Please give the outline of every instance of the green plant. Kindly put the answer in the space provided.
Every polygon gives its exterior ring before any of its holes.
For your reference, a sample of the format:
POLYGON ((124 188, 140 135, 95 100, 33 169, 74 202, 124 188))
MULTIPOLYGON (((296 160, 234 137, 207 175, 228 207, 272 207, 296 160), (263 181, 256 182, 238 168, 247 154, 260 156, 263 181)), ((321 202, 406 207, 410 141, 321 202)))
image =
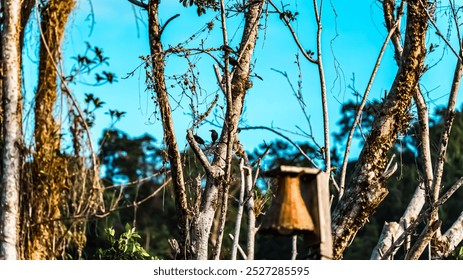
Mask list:
POLYGON ((155 258, 149 255, 136 239, 140 239, 140 235, 136 232, 136 228, 132 228, 128 223, 125 227, 125 232, 120 235, 118 239, 115 236, 115 232, 114 228, 110 227, 105 229, 106 235, 107 233, 108 248, 99 248, 96 253, 95 256, 96 259, 105 260, 154 260, 155 258))
POLYGON ((463 260, 463 246, 461 246, 457 247, 453 252, 452 255, 454 259, 459 260, 463 260))

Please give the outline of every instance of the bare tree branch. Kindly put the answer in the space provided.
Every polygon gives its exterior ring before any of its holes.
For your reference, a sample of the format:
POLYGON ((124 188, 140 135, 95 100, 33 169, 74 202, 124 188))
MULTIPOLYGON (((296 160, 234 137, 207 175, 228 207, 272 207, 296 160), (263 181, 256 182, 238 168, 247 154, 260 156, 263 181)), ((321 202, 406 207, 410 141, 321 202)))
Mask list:
POLYGON ((280 17, 284 22, 289 29, 292 36, 299 49, 305 58, 309 61, 315 64, 319 63, 318 62, 317 59, 315 59, 311 56, 307 50, 305 50, 300 42, 298 37, 295 31, 287 18, 283 12, 274 4, 272 0, 268 0, 268 1, 280 16, 280 17))
POLYGON ((457 58, 460 63, 462 63, 463 61, 462 55, 461 52, 457 52, 456 50, 449 41, 446 36, 443 35, 434 19, 431 15, 426 7, 428 7, 428 4, 423 3, 423 1, 421 0, 419 0, 420 3, 422 8, 426 11, 426 16, 427 14, 428 19, 436 30, 436 34, 442 39, 454 54, 457 58))
POLYGON ((319 75, 319 79, 321 91, 321 96, 323 113, 324 135, 324 143, 325 153, 324 157, 325 163, 325 173, 326 171, 329 175, 331 171, 331 153, 330 138, 329 121, 329 117, 327 95, 326 85, 325 74, 322 57, 322 44, 321 40, 322 32, 322 20, 321 22, 322 15, 322 11, 323 1, 320 2, 320 11, 318 8, 317 0, 313 0, 314 10, 316 20, 317 24, 317 56, 318 54, 317 64, 319 75))
MULTIPOLYGON (((243 260, 247 260, 247 257, 244 251, 240 245, 238 244, 237 246, 238 250, 240 253, 243 259, 243 260)), ((234 242, 234 236, 231 234, 229 234, 230 240, 231 238, 234 242)))
POLYGON ((439 220, 434 221, 431 219, 422 232, 419 237, 418 240, 407 255, 406 258, 407 259, 413 260, 417 260, 421 255, 424 250, 427 246, 433 236, 440 227, 442 222, 439 220))
POLYGON ((166 27, 171 21, 180 16, 180 14, 177 14, 173 16, 168 19, 161 28, 159 33, 159 37, 161 37, 166 27))
POLYGON ((137 6, 146 10, 148 10, 149 5, 143 2, 144 1, 136 0, 127 0, 131 3, 137 6))
MULTIPOLYGON (((232 152, 236 128, 233 127, 233 122, 231 117, 232 113, 233 98, 232 93, 231 79, 228 67, 229 67, 229 52, 224 51, 224 62, 225 66, 224 69, 225 91, 225 95, 227 102, 227 112, 225 121, 226 129, 222 134, 227 133, 227 140, 225 166, 226 166, 225 173, 225 183, 223 186, 221 203, 222 202, 219 220, 219 228, 215 248, 213 249, 212 258, 218 260, 220 256, 224 230, 226 214, 228 206, 229 179, 231 175, 231 166, 232 152)), ((228 39, 226 19, 225 3, 224 0, 220 0, 220 9, 223 41, 223 45, 228 46, 228 39)), ((221 136, 221 140, 225 139, 221 136)))
POLYGON ((443 248, 445 249, 442 253, 441 258, 448 257, 455 249, 461 242, 463 239, 463 212, 461 212, 459 217, 445 233, 441 238, 445 243, 447 245, 443 248))
MULTIPOLYGON (((429 196, 431 200, 430 203, 432 207, 429 224, 434 225, 439 220, 438 215, 438 202, 444 168, 445 159, 452 126, 455 115, 455 106, 461 80, 463 73, 463 64, 461 60, 458 60, 453 79, 452 86, 448 103, 446 110, 447 110, 445 120, 444 129, 441 135, 440 144, 437 158, 436 159, 434 171, 435 172, 432 186, 430 190, 429 196)), ((440 233, 439 228, 432 228, 428 227, 423 230, 421 237, 416 243, 414 247, 415 249, 409 257, 412 259, 417 259, 422 253, 431 239, 433 234, 437 232, 438 237, 440 233)))
MULTIPOLYGON (((393 241, 391 245, 387 247, 383 247, 380 249, 387 249, 384 251, 379 249, 377 253, 381 255, 381 259, 384 260, 389 259, 404 241, 407 237, 413 233, 418 225, 425 220, 428 219, 431 212, 431 206, 421 212, 418 216, 417 214, 414 219, 408 221, 408 223, 402 226, 403 231, 396 231, 393 236, 392 241, 393 241)), ((444 242, 447 240, 451 240, 454 247, 447 246, 442 253, 444 256, 449 254, 451 248, 453 249, 457 245, 463 240, 463 236, 462 232, 457 232, 463 228, 463 211, 458 219, 450 229, 446 233, 444 238, 439 242, 444 242), (456 233, 455 237, 452 235, 456 233)), ((443 205, 455 192, 463 183, 463 177, 461 177, 436 203, 437 206, 443 205)), ((404 217, 408 217, 407 212, 411 209, 412 201, 409 206, 404 217)), ((414 197, 421 196, 416 194, 420 189, 420 187, 416 189, 414 197)), ((424 192, 424 186, 425 185, 421 184, 421 189, 422 192, 424 192)), ((421 208, 419 206, 418 212, 421 208)))
MULTIPOLYGON (((235 227, 233 236, 234 236, 231 252, 231 259, 236 261, 236 257, 239 244, 239 237, 240 231, 243 212, 244 206, 244 195, 246 186, 244 162, 244 159, 241 159, 240 162, 240 189, 237 212, 235 220, 235 227)), ((247 168, 246 171, 247 173, 247 168)))
POLYGON ((244 127, 240 128, 242 131, 249 130, 253 130, 257 129, 266 130, 270 131, 276 134, 284 139, 290 143, 296 148, 297 148, 300 153, 305 157, 314 168, 318 168, 317 164, 313 161, 313 159, 304 152, 300 147, 300 146, 295 143, 292 139, 288 137, 276 130, 272 128, 264 126, 252 126, 248 127, 244 127))

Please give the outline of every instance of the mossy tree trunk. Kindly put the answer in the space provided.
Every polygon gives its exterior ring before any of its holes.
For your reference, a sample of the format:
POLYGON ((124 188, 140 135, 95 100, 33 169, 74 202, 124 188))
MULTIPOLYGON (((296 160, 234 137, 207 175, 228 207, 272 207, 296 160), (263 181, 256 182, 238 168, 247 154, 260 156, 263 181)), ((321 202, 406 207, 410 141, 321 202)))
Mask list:
POLYGON ((386 196, 388 192, 387 188, 384 184, 385 179, 383 175, 387 164, 388 158, 387 154, 401 133, 405 132, 409 126, 411 101, 415 92, 418 82, 423 72, 423 65, 426 53, 426 35, 428 24, 428 2, 417 0, 409 0, 407 4, 407 18, 406 33, 402 58, 395 80, 375 120, 370 133, 360 155, 350 182, 344 195, 335 208, 332 221, 334 248, 334 258, 341 259, 344 251, 359 230, 366 222, 386 196))
POLYGON ((34 108, 35 118, 34 136, 35 140, 35 151, 32 165, 33 177, 24 201, 33 211, 23 214, 30 217, 24 219, 30 222, 26 247, 24 254, 25 259, 54 259, 62 253, 63 248, 59 246, 63 229, 60 219, 61 215, 59 207, 63 191, 66 186, 66 164, 60 153, 61 129, 54 117, 54 109, 58 92, 58 64, 60 60, 60 48, 68 18, 75 4, 75 0, 49 0, 41 12, 41 34, 39 76, 34 108))

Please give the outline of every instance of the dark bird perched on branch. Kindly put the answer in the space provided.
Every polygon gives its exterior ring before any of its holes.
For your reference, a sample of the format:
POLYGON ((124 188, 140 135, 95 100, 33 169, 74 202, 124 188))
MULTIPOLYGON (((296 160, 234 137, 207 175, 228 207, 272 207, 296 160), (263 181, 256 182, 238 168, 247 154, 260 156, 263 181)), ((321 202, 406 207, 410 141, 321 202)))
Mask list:
POLYGON ((205 143, 205 141, 199 136, 195 134, 194 136, 193 136, 196 142, 200 145, 204 145, 205 143))
POLYGON ((210 129, 211 135, 212 144, 213 144, 217 141, 218 137, 218 132, 216 130, 212 129, 211 131, 210 129))
POLYGON ((222 45, 221 47, 221 51, 222 50, 225 52, 231 53, 235 53, 235 52, 230 46, 226 45, 222 45))
POLYGON ((240 70, 244 71, 241 66, 240 66, 238 61, 234 58, 230 56, 229 57, 229 64, 233 66, 237 66, 240 70))

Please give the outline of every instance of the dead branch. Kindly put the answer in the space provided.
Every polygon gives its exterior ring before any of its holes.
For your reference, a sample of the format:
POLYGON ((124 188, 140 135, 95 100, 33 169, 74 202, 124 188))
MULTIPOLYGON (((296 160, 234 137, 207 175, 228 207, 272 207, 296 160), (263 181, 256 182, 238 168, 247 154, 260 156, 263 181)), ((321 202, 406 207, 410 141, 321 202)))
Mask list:
POLYGON ((438 242, 439 243, 440 243, 444 242, 445 246, 441 252, 438 253, 441 253, 441 258, 445 258, 449 256, 456 248, 461 242, 463 239, 463 212, 461 212, 459 217, 445 233, 438 242))
MULTIPOLYGON (((420 211, 421 207, 416 207, 414 212, 411 207, 413 199, 412 199, 402 221, 406 223, 400 227, 403 228, 395 232, 392 244, 388 247, 380 247, 382 248, 375 253, 381 255, 382 260, 390 259, 392 255, 394 255, 396 250, 401 246, 406 238, 413 233, 418 225, 422 222, 429 219, 429 216, 433 207, 429 207, 423 210, 419 215, 413 216, 416 211, 420 211), (404 220, 408 217, 417 217, 412 220, 404 220), (410 211, 411 215, 407 215, 410 211)), ((463 213, 454 224, 454 228, 451 227, 446 233, 442 241, 448 240, 452 240, 453 248, 463 240, 463 235, 462 232, 458 232, 463 226, 462 222, 463 220, 463 213), (451 237, 454 233, 456 237, 451 237), (462 237, 460 241, 457 240, 462 237)), ((448 200, 463 183, 463 177, 461 177, 437 202, 435 207, 442 205, 448 200)), ((414 197, 424 196, 424 194, 416 194, 420 191, 420 187, 416 189, 414 197)), ((447 250, 441 253, 448 255, 451 247, 447 247, 447 250)), ((424 185, 421 183, 421 191, 424 192, 424 185)))
POLYGON ((379 238, 380 242, 379 241, 373 250, 373 251, 370 259, 377 260, 382 259, 385 248, 390 248, 394 241, 394 238, 399 227, 399 224, 395 222, 385 222, 381 234, 379 238))
POLYGON ((171 21, 180 16, 180 14, 177 14, 173 16, 168 19, 161 28, 159 33, 159 37, 161 37, 166 27, 171 21))

